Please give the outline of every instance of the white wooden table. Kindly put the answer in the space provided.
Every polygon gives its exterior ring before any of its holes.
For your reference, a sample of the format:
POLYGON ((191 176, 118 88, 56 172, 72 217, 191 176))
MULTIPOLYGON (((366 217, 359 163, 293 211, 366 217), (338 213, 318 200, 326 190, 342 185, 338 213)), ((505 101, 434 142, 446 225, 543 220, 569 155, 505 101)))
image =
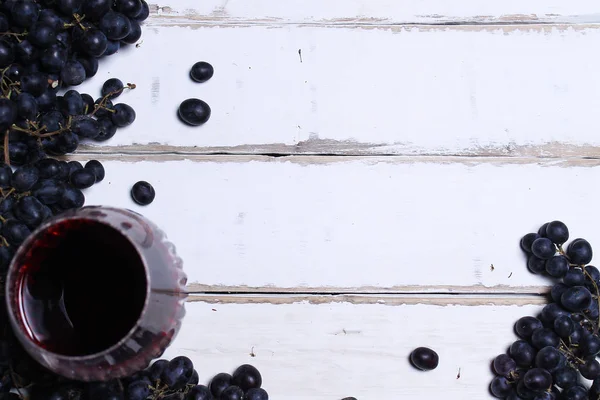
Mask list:
POLYGON ((121 98, 137 110, 137 121, 103 146, 85 146, 74 158, 84 160, 96 158, 105 162, 107 180, 87 191, 87 204, 106 204, 136 209, 162 226, 177 246, 189 277, 190 301, 183 329, 165 356, 183 354, 193 358, 202 380, 249 362, 263 371, 264 385, 273 399, 334 400, 353 395, 360 400, 391 399, 487 399, 491 360, 515 340, 513 324, 519 317, 537 312, 547 300, 542 296, 549 282, 528 272, 518 244, 521 235, 554 218, 566 222, 575 236, 600 244, 595 214, 598 202, 600 79, 600 5, 594 0, 402 0, 172 0, 154 6, 144 29, 143 42, 102 63, 98 75, 80 89, 97 95, 103 80, 115 76, 138 87, 121 98), (213 115, 205 127, 189 128, 175 118, 178 103, 192 96, 209 102, 213 115), (429 345, 440 354, 440 367, 429 373, 416 372, 406 361, 411 349, 429 345), (153 205, 136 207, 129 198, 130 185, 141 179, 151 182, 158 192, 153 205), (203 59, 215 65, 215 77, 205 84, 192 84, 187 75, 192 64, 203 59))

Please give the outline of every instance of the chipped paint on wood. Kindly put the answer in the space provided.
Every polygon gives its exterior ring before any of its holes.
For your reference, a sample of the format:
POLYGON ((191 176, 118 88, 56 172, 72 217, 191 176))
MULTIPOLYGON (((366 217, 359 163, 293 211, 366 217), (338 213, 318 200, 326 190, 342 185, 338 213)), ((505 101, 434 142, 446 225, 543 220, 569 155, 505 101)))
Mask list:
POLYGON ((129 208, 141 212, 162 227, 177 246, 191 283, 212 286, 262 288, 326 288, 332 292, 341 289, 419 287, 448 288, 463 291, 512 290, 537 291, 551 284, 548 280, 528 272, 518 242, 523 234, 535 230, 549 219, 559 218, 568 224, 573 236, 585 237, 592 243, 600 242, 600 233, 588 217, 582 218, 580 206, 564 207, 563 204, 584 205, 599 195, 597 187, 588 183, 596 180, 598 167, 573 166, 569 168, 550 165, 483 162, 473 165, 456 163, 412 162, 406 157, 402 163, 378 162, 376 158, 360 158, 343 162, 305 163, 250 160, 222 162, 215 156, 212 161, 196 162, 189 160, 155 162, 153 158, 141 162, 109 161, 104 162, 107 178, 100 184, 86 190, 87 204, 103 204, 129 208), (147 207, 135 206, 129 196, 130 187, 139 179, 153 183, 157 193, 154 203, 147 207), (548 189, 558 182, 579 189, 554 191, 552 201, 548 201, 548 189))
POLYGON ((425 285, 367 286, 348 287, 332 286, 310 287, 305 286, 295 287, 277 287, 273 285, 265 285, 258 287, 243 285, 228 286, 222 285, 208 285, 195 282, 190 282, 185 289, 190 293, 200 294, 208 296, 221 294, 252 295, 279 294, 295 296, 326 294, 331 295, 347 295, 351 294, 366 295, 386 294, 397 295, 425 296, 433 294, 450 294, 455 295, 484 294, 505 295, 509 293, 523 295, 539 295, 544 296, 549 293, 549 286, 500 285, 486 286, 479 284, 450 286, 446 285, 425 285))
POLYGON ((211 0, 200 2, 189 0, 169 0, 169 6, 159 6, 152 3, 150 7, 152 14, 184 17, 197 16, 218 17, 221 22, 246 20, 251 21, 269 19, 287 23, 319 23, 323 21, 345 23, 386 23, 390 24, 417 23, 421 24, 430 23, 450 24, 473 23, 520 23, 543 22, 549 23, 587 21, 594 17, 596 22, 600 20, 597 5, 591 0, 575 0, 568 2, 556 0, 547 1, 539 0, 524 2, 516 0, 479 2, 471 0, 454 0, 450 2, 438 0, 391 2, 384 0, 372 0, 368 2, 359 0, 339 1, 306 0, 301 3, 281 3, 270 0, 255 0, 250 3, 242 0, 235 0, 224 2, 220 0, 211 0))
POLYGON ((538 314, 543 305, 493 305, 477 306, 400 305, 335 303, 319 304, 302 303, 286 304, 230 304, 195 302, 186 305, 187 314, 179 335, 162 357, 167 358, 182 355, 190 357, 198 370, 201 383, 207 383, 216 372, 232 372, 239 365, 249 363, 259 368, 263 376, 263 385, 273 399, 298 400, 332 400, 352 396, 362 400, 399 399, 438 399, 443 392, 445 398, 454 400, 473 399, 493 399, 487 389, 493 376, 489 366, 495 356, 506 351, 507 347, 517 338, 513 331, 515 321, 521 316, 538 314), (440 365, 433 371, 424 373, 412 367, 407 359, 412 350, 420 346, 431 347, 440 355, 440 365), (460 367, 461 379, 455 379, 460 367))
POLYGON ((143 152, 148 144, 153 151, 248 154, 365 154, 569 157, 576 156, 595 157, 599 156, 600 136, 595 133, 595 111, 600 108, 600 77, 596 72, 600 67, 600 58, 593 52, 579 51, 583 48, 593 48, 600 40, 600 26, 538 26, 520 25, 501 28, 455 27, 415 27, 397 35, 384 31, 358 31, 350 29, 311 28, 275 30, 264 27, 229 29, 158 27, 144 31, 144 45, 130 50, 126 63, 119 57, 106 59, 96 77, 77 88, 84 92, 97 93, 99 81, 115 76, 138 85, 136 89, 125 94, 122 99, 135 108, 138 116, 134 125, 122 130, 106 144, 113 152, 117 146, 143 152), (177 119, 176 110, 182 99, 198 96, 212 106, 212 116, 208 123, 200 127, 186 127, 177 119), (189 82, 189 68, 200 58, 211 61, 217 71, 211 80, 199 86, 189 82), (203 44, 200 52, 182 52, 170 43, 199 41, 203 44), (354 79, 365 71, 372 71, 367 79, 354 79), (146 65, 145 73, 139 74, 138 65, 146 65), (161 57, 156 59, 155 48, 161 48, 161 57), (299 62, 298 49, 302 49, 303 63, 299 62))
POLYGON ((543 296, 434 296, 422 295, 418 296, 410 295, 401 296, 397 295, 383 296, 373 296, 356 294, 340 295, 244 295, 235 294, 227 295, 191 294, 185 301, 189 303, 199 302, 211 304, 260 304, 285 305, 301 303, 317 305, 323 304, 346 303, 358 305, 374 305, 399 306, 416 305, 455 306, 475 307, 482 306, 511 306, 545 305, 549 301, 543 296))

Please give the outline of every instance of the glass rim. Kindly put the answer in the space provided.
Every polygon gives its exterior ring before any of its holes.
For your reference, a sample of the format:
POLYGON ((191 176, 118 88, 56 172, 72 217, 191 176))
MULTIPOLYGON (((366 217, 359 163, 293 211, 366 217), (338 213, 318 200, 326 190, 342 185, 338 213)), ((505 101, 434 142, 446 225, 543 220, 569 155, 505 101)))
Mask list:
MULTIPOLYGON (((21 307, 13 307, 14 300, 10 293, 16 289, 18 285, 15 279, 18 260, 29 250, 31 245, 41 233, 48 230, 52 226, 65 221, 74 220, 90 221, 110 227, 123 236, 133 247, 143 266, 146 283, 144 305, 133 326, 119 341, 101 351, 90 354, 70 356, 48 350, 32 339, 30 335, 23 332, 19 335, 15 334, 20 341, 24 335, 26 340, 40 352, 62 360, 86 361, 107 355, 121 347, 135 334, 148 309, 151 291, 150 273, 148 263, 145 257, 139 249, 139 245, 134 242, 117 226, 109 221, 91 216, 81 216, 75 215, 76 211, 87 209, 100 208, 106 210, 123 211, 119 208, 99 206, 87 206, 79 209, 67 211, 54 217, 43 223, 30 234, 26 240, 22 243, 9 264, 5 285, 5 300, 8 314, 13 330, 21 329, 17 316, 18 312, 22 324, 29 330, 21 307)), ((137 215, 139 214, 131 210, 126 210, 137 215)))

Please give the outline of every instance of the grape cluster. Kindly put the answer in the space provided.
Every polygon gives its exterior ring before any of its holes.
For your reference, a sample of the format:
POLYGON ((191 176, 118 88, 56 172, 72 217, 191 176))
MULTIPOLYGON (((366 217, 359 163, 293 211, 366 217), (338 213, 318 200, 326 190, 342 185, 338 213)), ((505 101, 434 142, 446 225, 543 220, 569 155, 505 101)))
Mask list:
POLYGON ((553 221, 543 225, 537 233, 530 233, 521 238, 520 246, 527 255, 527 267, 532 273, 546 275, 557 280, 551 290, 552 301, 544 307, 539 316, 525 316, 516 321, 515 332, 520 338, 511 345, 507 354, 501 354, 493 360, 493 369, 496 375, 490 386, 491 393, 496 397, 509 400, 531 399, 536 400, 600 400, 600 364, 596 358, 600 353, 600 315, 599 300, 600 271, 590 264, 593 254, 591 244, 584 239, 578 238, 571 241, 565 250, 563 246, 569 240, 569 230, 563 222, 553 221), (590 386, 585 380, 593 381, 590 386))
POLYGON ((170 360, 162 359, 156 361, 146 369, 128 377, 105 382, 86 382, 74 381, 52 373, 41 366, 28 355, 11 332, 0 330, 0 400, 14 399, 43 400, 215 400, 268 400, 269 396, 262 387, 262 376, 254 366, 246 364, 239 367, 232 374, 220 373, 214 376, 206 386, 199 383, 199 376, 191 360, 183 355, 170 360))

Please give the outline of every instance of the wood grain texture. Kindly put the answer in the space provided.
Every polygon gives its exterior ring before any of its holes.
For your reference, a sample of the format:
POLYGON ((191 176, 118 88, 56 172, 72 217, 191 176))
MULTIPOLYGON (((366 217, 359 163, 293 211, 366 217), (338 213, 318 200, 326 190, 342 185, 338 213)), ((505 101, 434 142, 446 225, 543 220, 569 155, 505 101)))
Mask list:
POLYGON ((79 88, 96 96, 104 79, 115 76, 139 86, 117 100, 129 103, 136 109, 138 117, 134 125, 121 131, 106 144, 105 152, 126 148, 142 152, 150 143, 164 150, 206 153, 353 154, 562 156, 583 155, 600 157, 600 139, 595 130, 595 113, 600 107, 600 77, 596 72, 600 66, 600 58, 588 49, 596 47, 600 41, 598 25, 553 25, 485 27, 388 26, 369 29, 303 27, 209 27, 193 23, 186 26, 146 26, 141 44, 103 62, 99 74, 79 88), (200 97, 212 106, 212 119, 203 127, 187 127, 177 120, 176 111, 180 102, 189 97, 200 97), (198 60, 209 60, 215 67, 215 76, 206 84, 195 84, 187 77, 191 65, 198 60))
POLYGON ((336 25, 340 24, 423 23, 453 24, 458 23, 483 23, 564 22, 597 22, 599 18, 597 4, 590 0, 578 0, 566 2, 557 0, 546 1, 538 0, 524 2, 516 0, 483 2, 471 0, 455 0, 450 2, 442 0, 429 0, 425 1, 413 0, 399 2, 391 0, 373 0, 369 1, 353 0, 333 0, 321 1, 317 0, 280 2, 268 0, 211 0, 199 2, 192 0, 170 0, 166 2, 151 5, 151 10, 156 16, 193 18, 204 23, 227 24, 243 23, 264 24, 305 24, 336 25))
POLYGON ((104 204, 131 208, 144 214, 166 230, 184 260, 190 283, 197 290, 226 291, 239 285, 242 291, 304 291, 410 292, 517 291, 536 293, 545 291, 550 281, 528 273, 519 244, 520 237, 548 220, 561 219, 569 225, 573 237, 586 237, 592 244, 600 242, 593 216, 584 212, 597 195, 598 166, 574 166, 498 163, 492 159, 470 164, 403 161, 392 163, 393 157, 369 158, 325 163, 297 163, 279 158, 262 161, 235 162, 235 156, 225 160, 218 156, 176 161, 135 161, 130 157, 119 161, 105 161, 107 180, 86 191, 87 204, 104 204), (148 207, 134 206, 128 191, 137 180, 147 180, 156 187, 156 201, 148 207))
POLYGON ((437 399, 441 396, 450 399, 492 399, 487 389, 492 376, 489 365, 495 356, 506 351, 511 342, 517 339, 513 332, 514 322, 523 315, 534 315, 541 309, 541 305, 509 306, 463 306, 403 305, 392 307, 384 305, 355 305, 347 303, 314 305, 303 303, 285 305, 267 304, 253 304, 189 303, 180 334, 164 356, 186 355, 192 359, 199 373, 200 381, 205 383, 218 372, 232 372, 239 364, 250 363, 258 367, 263 375, 263 385, 274 399, 292 399, 337 400, 351 395, 361 400, 398 399, 437 399), (436 350, 440 357, 439 368, 426 373, 418 371, 409 365, 407 359, 411 351, 418 346, 428 346, 436 350))

